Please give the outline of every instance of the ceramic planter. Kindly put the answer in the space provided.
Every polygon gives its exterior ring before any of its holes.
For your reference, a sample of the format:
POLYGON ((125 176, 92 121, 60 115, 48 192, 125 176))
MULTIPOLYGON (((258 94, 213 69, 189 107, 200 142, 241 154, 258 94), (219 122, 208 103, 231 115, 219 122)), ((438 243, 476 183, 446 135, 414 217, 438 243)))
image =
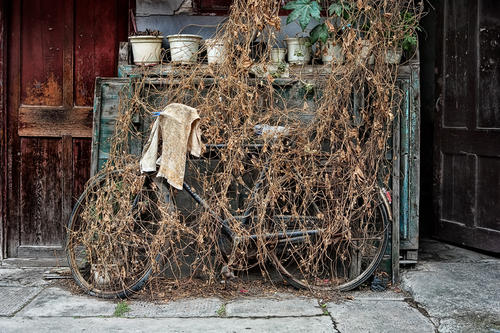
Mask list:
POLYGON ((197 62, 199 47, 202 37, 197 35, 177 34, 179 35, 171 35, 167 36, 170 46, 171 61, 177 63, 189 64, 197 62))
POLYGON ((321 55, 322 53, 322 59, 323 63, 328 63, 343 64, 343 63, 345 59, 345 55, 341 44, 332 39, 328 39, 326 43, 322 45, 322 49, 321 55))
POLYGON ((204 41, 206 46, 207 52, 207 59, 209 64, 220 64, 223 62, 226 55, 226 51, 224 46, 224 42, 220 40, 212 39, 208 39, 204 41))
POLYGON ((311 46, 309 38, 301 37, 299 38, 286 38, 285 41, 287 45, 288 53, 288 61, 290 64, 303 65, 309 63, 311 59, 311 46))
POLYGON ((287 52, 288 51, 284 48, 275 48, 271 49, 271 64, 277 64, 284 63, 285 61, 285 56, 287 52))
POLYGON ((129 36, 129 40, 132 46, 132 50, 134 62, 137 65, 154 65, 159 63, 161 59, 161 48, 163 36, 129 36))
POLYGON ((388 64, 399 64, 401 60, 402 56, 402 52, 403 53, 401 48, 392 48, 394 49, 390 49, 386 50, 385 58, 385 62, 388 64))

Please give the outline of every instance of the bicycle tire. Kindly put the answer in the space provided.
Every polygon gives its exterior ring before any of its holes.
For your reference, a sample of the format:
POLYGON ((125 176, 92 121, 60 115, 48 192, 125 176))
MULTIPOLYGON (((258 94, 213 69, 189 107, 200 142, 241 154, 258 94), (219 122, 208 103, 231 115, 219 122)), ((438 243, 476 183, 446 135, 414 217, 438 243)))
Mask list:
MULTIPOLYGON (((376 252, 371 258, 368 264, 365 263, 361 272, 354 277, 349 277, 348 281, 342 281, 337 284, 326 282, 325 284, 322 276, 321 278, 310 276, 306 277, 301 275, 299 276, 301 270, 293 266, 298 266, 294 262, 295 258, 291 255, 285 255, 293 244, 287 244, 270 250, 270 258, 276 268, 284 279, 292 286, 298 289, 307 289, 317 291, 346 291, 351 290, 359 286, 367 280, 375 271, 378 267, 385 253, 388 244, 390 224, 391 224, 391 217, 388 202, 381 191, 378 195, 378 203, 376 209, 380 215, 380 224, 377 232, 381 238, 378 241, 376 252), (321 283, 311 283, 311 281, 318 281, 318 278, 321 283)), ((362 264, 363 259, 359 260, 362 264)))
MULTIPOLYGON (((126 298, 143 288, 152 273, 153 267, 152 262, 146 254, 144 249, 138 248, 118 241, 113 244, 112 252, 125 253, 134 259, 136 268, 124 272, 130 275, 122 278, 118 281, 112 280, 104 267, 104 273, 92 271, 92 267, 97 265, 89 264, 95 261, 92 254, 94 250, 91 245, 79 239, 88 231, 89 223, 82 216, 85 212, 86 206, 92 204, 94 190, 102 189, 106 181, 110 179, 118 184, 123 171, 117 170, 93 180, 79 198, 75 205, 68 223, 66 246, 68 263, 75 281, 87 294, 102 298, 126 298)), ((144 221, 144 213, 133 207, 144 207, 148 205, 154 206, 157 195, 154 191, 152 179, 148 176, 141 176, 144 180, 137 192, 132 194, 133 200, 132 204, 134 217, 133 218, 134 223, 133 230, 140 228, 145 235, 155 233, 154 220, 156 216, 149 217, 149 221, 144 221), (151 230, 144 231, 146 223, 151 230)), ((122 271, 128 264, 123 258, 116 260, 114 271, 122 271)), ((165 200, 171 204, 171 198, 168 194, 165 200)), ((159 261, 159 254, 154 259, 159 261)), ((147 206, 148 210, 152 208, 147 206)))

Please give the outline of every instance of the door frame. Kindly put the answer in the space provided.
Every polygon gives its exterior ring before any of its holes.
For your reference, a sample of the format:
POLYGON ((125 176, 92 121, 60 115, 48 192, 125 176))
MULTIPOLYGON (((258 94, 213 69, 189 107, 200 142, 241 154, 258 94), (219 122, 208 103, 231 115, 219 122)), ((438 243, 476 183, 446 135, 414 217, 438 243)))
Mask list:
POLYGON ((0 261, 5 258, 6 250, 6 237, 4 237, 7 218, 6 210, 7 198, 7 177, 8 173, 7 162, 7 89, 7 49, 8 45, 7 40, 8 8, 9 0, 0 0, 0 124, 0 157, 1 161, 0 190, 1 194, 0 201, 0 261))

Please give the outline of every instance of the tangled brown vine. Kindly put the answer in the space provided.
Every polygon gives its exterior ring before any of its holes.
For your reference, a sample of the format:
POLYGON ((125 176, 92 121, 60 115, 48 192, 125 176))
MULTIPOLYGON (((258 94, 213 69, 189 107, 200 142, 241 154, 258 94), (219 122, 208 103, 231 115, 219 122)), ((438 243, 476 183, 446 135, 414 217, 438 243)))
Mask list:
MULTIPOLYGON (((144 270, 144 258, 149 258, 148 263, 160 262, 174 281, 201 275, 209 283, 219 282, 221 266, 242 271, 257 266, 268 277, 268 259, 295 264, 295 271, 306 280, 314 276, 313 284, 340 284, 352 274, 354 252, 369 256, 380 187, 389 187, 390 178, 389 167, 385 157, 394 119, 398 111, 401 94, 396 81, 399 66, 385 63, 387 52, 401 45, 414 35, 423 8, 413 0, 357 0, 323 1, 327 6, 335 1, 345 9, 345 15, 332 15, 325 18, 331 36, 342 45, 345 61, 315 66, 286 66, 277 70, 269 65, 270 50, 279 43, 281 0, 233 0, 228 20, 219 28, 215 39, 223 41, 225 51, 221 64, 160 65, 161 77, 153 78, 142 68, 140 77, 131 79, 130 89, 123 93, 108 161, 95 179, 101 179, 99 186, 88 186, 78 228, 70 235, 71 242, 80 244, 81 254, 89 261, 91 280, 102 285, 116 281, 126 286, 144 270), (200 114, 203 140, 207 145, 204 159, 188 159, 188 179, 212 209, 186 202, 183 192, 172 193, 172 201, 162 199, 166 194, 158 183, 145 184, 147 177, 139 174, 136 146, 146 141, 152 113, 175 101, 195 107, 200 114), (319 230, 319 234, 309 235, 303 240, 280 250, 276 239, 264 235, 284 233, 289 230, 319 230), (232 241, 221 235, 216 216, 225 217, 238 240, 232 241), (247 207, 251 207, 250 225, 241 225, 241 219, 228 217, 244 215, 247 207), (134 124, 135 116, 145 119, 146 126, 138 129, 134 124), (253 185, 261 173, 264 180, 258 190, 253 185), (280 132, 266 131, 270 126, 280 126, 280 132), (255 133, 256 126, 266 133, 258 137, 255 133), (138 203, 141 209, 133 213, 133 205, 138 203), (286 70, 290 72, 290 78, 283 77, 286 70)), ((322 49, 317 46, 313 62, 318 62, 322 49)), ((405 59, 413 57, 413 53, 407 52, 405 59)), ((202 47, 200 58, 206 53, 202 47)))

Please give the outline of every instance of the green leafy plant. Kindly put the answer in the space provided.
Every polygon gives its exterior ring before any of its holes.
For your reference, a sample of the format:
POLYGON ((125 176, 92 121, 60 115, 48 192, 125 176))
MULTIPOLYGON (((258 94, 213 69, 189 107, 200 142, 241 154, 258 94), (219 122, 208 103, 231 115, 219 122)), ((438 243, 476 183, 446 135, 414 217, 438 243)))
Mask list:
POLYGON ((125 301, 120 301, 116 306, 113 316, 116 317, 123 317, 124 314, 130 311, 130 307, 129 306, 125 301))
POLYGON ((216 314, 220 317, 225 317, 227 315, 226 310, 225 304, 222 304, 216 312, 216 314))
MULTIPOLYGON (((321 14, 322 6, 315 0, 295 0, 286 4, 283 8, 292 11, 287 18, 287 24, 297 21, 303 32, 313 19, 319 22, 310 32, 310 40, 312 44, 316 43, 319 40, 324 43, 330 38, 332 34, 336 32, 334 25, 327 17, 322 23, 321 14)), ((329 16, 337 17, 346 20, 349 16, 350 5, 341 1, 330 4, 328 11, 329 16)))
POLYGON ((416 48, 418 43, 417 32, 421 30, 418 24, 418 18, 411 12, 402 12, 398 18, 398 22, 396 23, 390 21, 386 23, 386 31, 387 37, 389 41, 397 40, 397 45, 393 46, 403 49, 405 52, 409 53, 413 52, 416 48))
POLYGON ((418 20, 413 13, 409 12, 405 12, 403 15, 403 26, 404 34, 402 42, 402 47, 404 51, 408 52, 412 52, 416 49, 418 41, 416 32, 421 30, 418 24, 418 20))
POLYGON ((318 21, 322 20, 321 19, 321 8, 318 2, 314 0, 295 0, 286 4, 283 8, 284 9, 293 11, 288 15, 287 20, 287 25, 294 21, 297 21, 303 32, 304 31, 313 18, 318 21))
POLYGON ((323 312, 323 315, 328 315, 330 314, 327 308, 327 304, 323 302, 320 302, 320 305, 323 312))

